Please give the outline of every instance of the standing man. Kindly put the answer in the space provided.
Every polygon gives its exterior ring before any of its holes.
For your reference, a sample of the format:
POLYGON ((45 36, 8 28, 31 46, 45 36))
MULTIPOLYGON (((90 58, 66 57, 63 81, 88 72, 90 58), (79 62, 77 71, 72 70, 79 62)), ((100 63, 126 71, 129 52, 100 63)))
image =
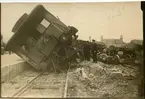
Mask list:
POLYGON ((84 58, 85 60, 90 61, 90 50, 89 41, 87 41, 85 45, 84 43, 83 53, 84 51, 84 58))
POLYGON ((92 52, 93 58, 93 62, 97 63, 97 43, 96 45, 95 40, 92 40, 93 44, 92 45, 92 52))

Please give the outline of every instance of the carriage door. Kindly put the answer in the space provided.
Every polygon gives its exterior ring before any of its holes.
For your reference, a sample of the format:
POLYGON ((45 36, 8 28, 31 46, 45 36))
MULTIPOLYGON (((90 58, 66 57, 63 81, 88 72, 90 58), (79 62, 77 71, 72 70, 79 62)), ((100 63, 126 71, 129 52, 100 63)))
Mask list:
POLYGON ((44 34, 44 33, 46 30, 46 29, 50 24, 50 23, 44 20, 42 20, 41 23, 36 26, 36 30, 41 34, 39 38, 36 40, 34 45, 36 46, 32 47, 31 48, 29 52, 29 54, 28 54, 30 59, 37 64, 40 64, 43 60, 45 56, 42 52, 45 46, 46 46, 45 43, 48 39, 46 41, 46 38, 44 34), (44 39, 45 37, 45 41, 44 39))
POLYGON ((41 37, 40 38, 37 43, 37 47, 41 53, 47 56, 49 56, 52 51, 54 50, 58 43, 57 38, 56 40, 57 36, 59 39, 59 37, 62 33, 63 32, 56 27, 55 26, 54 24, 50 24, 47 20, 43 19, 44 20, 40 23, 42 24, 38 27, 37 28, 39 31, 40 32, 42 33, 43 31, 43 33, 41 37), (46 28, 42 30, 42 29, 39 28, 41 27, 42 28, 43 26, 46 27, 46 28))

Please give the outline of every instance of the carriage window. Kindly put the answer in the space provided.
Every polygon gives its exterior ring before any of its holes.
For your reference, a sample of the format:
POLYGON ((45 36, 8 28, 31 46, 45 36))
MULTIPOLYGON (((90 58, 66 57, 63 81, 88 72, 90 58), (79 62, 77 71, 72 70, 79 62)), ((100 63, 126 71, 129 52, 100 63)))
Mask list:
POLYGON ((36 28, 37 30, 38 32, 39 30, 39 33, 43 34, 46 29, 50 24, 46 19, 43 19, 40 24, 38 24, 36 28))
POLYGON ((47 28, 50 24, 46 19, 43 19, 40 24, 47 28))

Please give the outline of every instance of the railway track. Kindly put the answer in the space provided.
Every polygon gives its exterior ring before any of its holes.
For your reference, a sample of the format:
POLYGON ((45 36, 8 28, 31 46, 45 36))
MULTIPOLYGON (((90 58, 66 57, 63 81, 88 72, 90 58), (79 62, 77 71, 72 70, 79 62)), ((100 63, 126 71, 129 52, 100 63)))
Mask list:
POLYGON ((28 97, 32 98, 36 97, 45 98, 53 97, 62 98, 66 98, 67 96, 68 78, 68 74, 69 70, 68 68, 67 72, 55 73, 45 72, 43 71, 36 75, 33 79, 23 86, 15 93, 11 96, 14 97, 28 97))

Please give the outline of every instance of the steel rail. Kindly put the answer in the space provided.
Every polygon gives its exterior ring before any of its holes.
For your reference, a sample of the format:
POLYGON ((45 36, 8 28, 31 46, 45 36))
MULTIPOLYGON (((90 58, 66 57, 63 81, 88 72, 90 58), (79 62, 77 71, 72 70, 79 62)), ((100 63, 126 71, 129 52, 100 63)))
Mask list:
POLYGON ((43 71, 41 72, 37 75, 29 82, 26 84, 19 90, 14 94, 13 93, 12 97, 18 97, 26 91, 35 80, 37 78, 45 72, 43 71))

